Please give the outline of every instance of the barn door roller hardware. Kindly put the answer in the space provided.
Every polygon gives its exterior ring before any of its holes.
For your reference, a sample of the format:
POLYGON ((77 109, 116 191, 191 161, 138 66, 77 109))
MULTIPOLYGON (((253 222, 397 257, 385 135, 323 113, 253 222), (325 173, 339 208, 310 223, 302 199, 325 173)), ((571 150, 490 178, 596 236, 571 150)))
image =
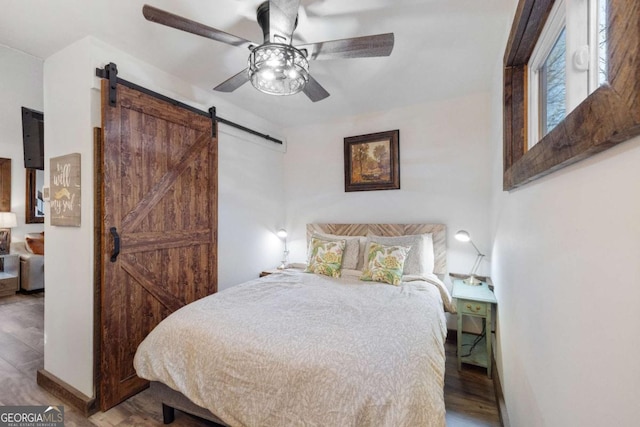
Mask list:
POLYGON ((243 131, 260 137, 271 141, 280 144, 283 142, 270 136, 251 129, 236 123, 232 122, 216 115, 216 107, 211 107, 209 110, 211 117, 214 122, 218 122, 224 124, 234 127, 243 131))
POLYGON ((262 133, 225 119, 217 115, 215 107, 211 107, 208 112, 203 111, 191 106, 128 81, 117 77, 117 66, 113 63, 109 63, 102 69, 96 67, 96 76, 102 78, 109 80, 109 105, 115 107, 117 103, 117 83, 141 92, 166 102, 212 119, 212 129, 213 137, 216 137, 216 122, 222 123, 268 140, 281 145, 282 141, 262 133))

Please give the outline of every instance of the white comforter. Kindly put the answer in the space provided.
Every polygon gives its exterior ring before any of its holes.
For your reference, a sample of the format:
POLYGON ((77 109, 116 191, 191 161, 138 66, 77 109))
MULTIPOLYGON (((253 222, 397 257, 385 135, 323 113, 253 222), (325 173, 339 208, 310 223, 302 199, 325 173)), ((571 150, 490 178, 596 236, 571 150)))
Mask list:
POLYGON ((443 305, 449 305, 447 290, 436 278, 409 278, 401 287, 360 281, 348 273, 341 280, 298 272, 286 271, 236 286, 193 303, 179 310, 160 323, 139 346, 133 363, 138 375, 149 380, 160 381, 183 394, 196 404, 207 409, 232 426, 445 426, 445 413, 443 394, 445 359, 443 343, 446 333, 443 305))

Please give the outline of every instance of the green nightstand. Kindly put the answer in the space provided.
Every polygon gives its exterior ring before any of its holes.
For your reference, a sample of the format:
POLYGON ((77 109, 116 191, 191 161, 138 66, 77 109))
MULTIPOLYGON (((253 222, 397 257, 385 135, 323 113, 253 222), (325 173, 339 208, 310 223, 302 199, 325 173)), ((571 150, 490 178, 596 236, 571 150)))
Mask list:
POLYGON ((458 370, 462 368, 462 363, 470 364, 487 368, 487 376, 491 379, 491 349, 492 345, 491 332, 493 304, 498 304, 494 294, 486 281, 476 286, 465 284, 461 278, 452 277, 453 285, 452 297, 457 299, 457 342, 458 370), (463 316, 471 316, 483 319, 483 328, 486 332, 484 337, 462 332, 462 322, 463 316))

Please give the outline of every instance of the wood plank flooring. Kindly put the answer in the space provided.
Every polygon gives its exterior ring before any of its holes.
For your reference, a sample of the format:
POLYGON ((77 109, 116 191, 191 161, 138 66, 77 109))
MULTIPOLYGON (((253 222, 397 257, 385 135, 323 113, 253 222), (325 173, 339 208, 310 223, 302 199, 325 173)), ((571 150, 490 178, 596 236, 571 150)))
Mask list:
POLYGON ((463 364, 463 370, 457 371, 457 365, 455 331, 449 331, 449 336, 445 345, 446 362, 445 385, 444 389, 447 426, 463 427, 480 426, 501 426, 493 382, 486 374, 486 369, 474 366, 463 364), (448 339, 453 335, 453 340, 448 339))
MULTIPOLYGON (((36 385, 36 370, 44 368, 44 324, 44 293, 28 295, 18 295, 0 298, 0 405, 63 405, 65 404, 36 385)), ((457 371, 455 353, 456 349, 455 342, 448 341, 445 346, 447 356, 445 386, 445 402, 447 410, 447 425, 451 427, 500 426, 498 411, 492 381, 486 377, 486 373, 484 369, 465 366, 461 372, 457 371)), ((98 413, 86 418, 69 406, 65 405, 65 427, 83 426, 114 427, 137 426, 144 427, 163 426, 160 404, 154 401, 145 391, 104 413, 98 413)), ((172 426, 181 427, 215 426, 215 424, 189 416, 176 410, 176 418, 172 426)))

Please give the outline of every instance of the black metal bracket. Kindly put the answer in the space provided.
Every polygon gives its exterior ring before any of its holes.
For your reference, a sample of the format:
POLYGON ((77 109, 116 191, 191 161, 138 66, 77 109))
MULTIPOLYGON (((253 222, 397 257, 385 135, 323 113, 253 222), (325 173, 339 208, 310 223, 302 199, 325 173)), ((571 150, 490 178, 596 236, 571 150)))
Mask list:
POLYGON ((216 107, 212 106, 209 110, 212 122, 212 138, 216 138, 217 131, 216 133, 217 126, 217 120, 216 107))
POLYGON ((118 70, 115 63, 109 63, 103 69, 97 68, 95 76, 109 80, 109 105, 115 107, 117 104, 117 83, 139 91, 148 95, 204 116, 210 117, 212 121, 212 138, 217 136, 217 128, 216 123, 222 123, 234 127, 243 131, 276 143, 283 145, 282 141, 270 136, 217 116, 216 107, 211 107, 207 113, 194 107, 145 88, 123 79, 117 77, 118 70))
POLYGON ((118 72, 117 67, 115 63, 109 63, 102 69, 96 69, 96 76, 109 80, 109 105, 113 107, 117 106, 117 88, 118 78, 117 76, 118 72))

